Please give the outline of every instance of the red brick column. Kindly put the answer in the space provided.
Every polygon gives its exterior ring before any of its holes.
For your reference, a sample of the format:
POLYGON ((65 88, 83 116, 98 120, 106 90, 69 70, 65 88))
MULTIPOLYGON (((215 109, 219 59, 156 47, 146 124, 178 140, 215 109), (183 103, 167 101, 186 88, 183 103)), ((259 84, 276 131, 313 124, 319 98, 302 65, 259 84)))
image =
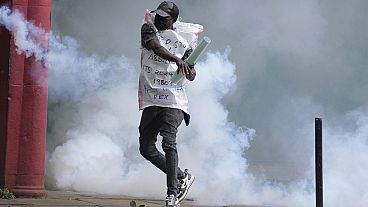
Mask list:
MULTIPOLYGON (((3 42, 5 47, 1 49, 1 56, 9 59, 7 60, 1 60, 2 67, 1 70, 2 83, 7 84, 7 86, 1 88, 2 99, 5 99, 6 101, 1 109, 1 118, 6 120, 3 126, 5 130, 1 135, 1 142, 4 143, 2 151, 4 162, 2 163, 2 172, 3 176, 0 182, 3 186, 12 189, 16 183, 16 179, 18 163, 18 153, 21 122, 22 106, 23 86, 24 56, 16 54, 16 47, 13 39, 4 27, 3 30, 5 34, 9 34, 9 38, 2 36, 0 41, 3 42)), ((11 7, 20 11, 26 16, 27 14, 27 1, 17 1, 17 2, 8 0, 4 2, 12 5, 11 7)))
MULTIPOLYGON (((7 187, 13 190, 14 194, 29 196, 41 196, 47 194, 44 187, 45 153, 47 116, 47 69, 38 61, 36 61, 34 57, 26 58, 22 55, 16 54, 14 40, 10 40, 9 64, 8 95, 6 132, 5 143, 6 149, 0 153, 5 154, 3 183, 7 187)), ((11 0, 12 8, 21 11, 28 20, 34 21, 37 26, 43 27, 46 31, 50 31, 50 22, 51 0, 11 0)), ((0 140, 4 140, 2 136, 0 140)))
MULTIPOLYGON (((7 168, 5 167, 6 163, 7 136, 8 108, 8 100, 9 82, 8 78, 9 72, 9 63, 10 53, 9 55, 10 47, 10 39, 11 37, 9 33, 5 28, 0 26, 0 46, 1 44, 0 51, 0 187, 8 187, 8 180, 9 182, 8 173, 4 172, 7 168)), ((10 0, 0 0, 0 5, 5 3, 9 3, 10 0)), ((15 175, 12 180, 15 185, 15 175)))

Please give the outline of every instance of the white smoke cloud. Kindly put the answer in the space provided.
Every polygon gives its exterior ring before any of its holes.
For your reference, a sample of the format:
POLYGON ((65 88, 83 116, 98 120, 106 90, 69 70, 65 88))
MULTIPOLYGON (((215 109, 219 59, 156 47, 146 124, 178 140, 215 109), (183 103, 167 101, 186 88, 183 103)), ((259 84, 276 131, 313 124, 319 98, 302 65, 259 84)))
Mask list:
POLYGON ((58 100, 78 100, 85 94, 98 89, 108 88, 119 83, 123 78, 127 81, 133 81, 137 76, 135 67, 125 56, 117 57, 110 57, 104 58, 94 55, 88 55, 82 52, 78 43, 75 39, 68 37, 61 37, 54 35, 50 37, 50 49, 46 56, 47 60, 47 66, 56 72, 51 72, 49 79, 50 85, 49 83, 50 98, 55 101, 58 100))
POLYGON ((17 52, 25 54, 26 57, 30 57, 31 55, 35 56, 37 60, 41 60, 45 52, 45 40, 47 39, 47 35, 44 30, 38 27, 31 23, 26 21, 21 13, 17 12, 12 13, 10 9, 6 6, 2 6, 0 9, 0 24, 4 26, 8 30, 12 31, 12 35, 14 36, 15 42, 17 46, 17 52))
MULTIPOLYGON (((57 188, 91 192, 117 194, 126 194, 144 196, 150 195, 159 199, 164 192, 164 175, 152 166, 139 155, 138 146, 138 131, 139 117, 136 100, 137 90, 135 81, 128 81, 129 78, 121 77, 121 83, 107 89, 95 91, 82 99, 72 110, 76 110, 78 114, 61 121, 76 120, 63 136, 67 137, 66 142, 58 146, 50 155, 48 172, 53 184, 57 188), (163 189, 157 192, 157 188, 163 189), (96 181, 91 184, 91 180, 96 181)), ((188 89, 192 97, 191 108, 193 115, 192 122, 188 128, 183 126, 179 129, 178 144, 182 168, 189 168, 192 173, 196 175, 199 188, 193 187, 193 194, 204 195, 206 200, 216 203, 227 201, 228 194, 222 195, 223 189, 207 194, 207 188, 221 184, 229 189, 229 195, 235 184, 229 184, 230 179, 236 183, 245 178, 246 161, 242 156, 242 151, 248 147, 248 139, 254 136, 254 130, 238 127, 233 123, 228 122, 226 109, 219 102, 220 98, 227 92, 235 80, 234 72, 236 67, 228 60, 228 54, 215 53, 208 56, 206 62, 199 64, 197 68, 204 73, 198 76, 198 80, 188 89), (232 169, 232 173, 222 174, 223 169, 232 169), (201 108, 207 107, 206 114, 201 108), (207 112, 211 112, 212 117, 208 116, 207 112), (210 171, 213 177, 207 176, 210 171)), ((54 112, 57 114, 66 112, 67 108, 61 108, 62 112, 54 112)), ((84 76, 83 72, 75 75, 84 76)), ((58 137, 48 137, 54 140, 58 137)), ((54 130, 58 131, 57 125, 54 130)))
MULTIPOLYGON (((330 111, 331 107, 317 101, 319 96, 305 92, 304 88, 292 90, 298 80, 306 88, 311 85, 315 93, 323 85, 321 79, 315 85, 300 78, 293 81, 291 77, 279 77, 278 74, 304 75, 310 78, 307 68, 312 65, 311 60, 320 55, 319 51, 330 51, 331 48, 321 48, 320 38, 325 34, 324 21, 314 1, 301 8, 303 12, 294 12, 295 17, 318 32, 314 34, 305 34, 304 26, 301 33, 287 26, 296 23, 287 18, 286 13, 273 13, 271 9, 281 5, 269 5, 266 10, 278 18, 274 18, 287 34, 272 45, 272 50, 245 51, 244 55, 250 62, 236 65, 230 60, 236 53, 230 51, 209 53, 205 59, 197 65, 198 77, 188 88, 192 118, 190 127, 180 126, 178 140, 180 162, 181 168, 189 168, 197 178, 188 196, 206 205, 233 204, 277 205, 286 206, 314 206, 313 159, 313 117, 317 114, 324 117, 324 184, 325 206, 365 206, 368 200, 364 182, 367 178, 367 166, 368 139, 366 135, 368 127, 368 114, 364 104, 358 109, 351 110, 335 119, 330 111), (252 158, 277 152, 276 148, 280 146, 285 152, 272 161, 303 162, 306 171, 284 183, 270 181, 267 170, 262 174, 251 174, 244 152, 261 137, 274 137, 258 143, 257 152, 252 158), (237 112, 238 120, 247 120, 251 123, 263 123, 263 130, 257 130, 257 137, 254 130, 239 126, 228 119, 228 108, 221 103, 226 94, 234 91, 234 84, 247 93, 234 92, 232 98, 236 101, 231 110, 237 112), (299 44, 297 37, 290 34, 304 34, 303 38, 314 44, 299 44), (256 91, 259 95, 250 92, 248 86, 259 87, 256 91), (292 65, 300 60, 302 64, 296 71, 292 65), (269 102, 261 101, 260 95, 268 97, 269 102), (259 67, 263 70, 254 73, 250 69, 259 67), (264 111, 253 111, 255 105, 264 111), (268 74, 275 80, 263 77, 268 74), (286 40, 291 38, 291 46, 286 40), (317 53, 309 53, 316 48, 317 53), (268 69, 274 69, 274 74, 268 69), (273 67, 266 65, 272 63, 273 67), (298 50, 302 46, 303 50, 298 50)), ((123 194, 158 198, 162 198, 165 192, 165 180, 164 175, 142 158, 138 151, 138 127, 140 115, 137 110, 136 95, 137 66, 124 56, 104 58, 97 55, 88 55, 81 48, 78 41, 70 37, 50 35, 50 50, 46 53, 35 39, 40 32, 31 32, 35 27, 28 23, 16 12, 11 13, 9 9, 0 6, 0 24, 5 25, 17 39, 16 44, 19 50, 29 56, 33 54, 43 57, 49 69, 49 88, 50 92, 47 166, 46 174, 48 187, 106 194, 123 194)), ((251 43, 250 39, 257 37, 270 43, 276 27, 254 27, 252 38, 245 39, 243 43, 251 43)), ((314 64, 328 65, 321 57, 314 64)), ((263 12, 262 7, 254 6, 247 9, 255 8, 263 12)), ((338 66, 339 61, 331 62, 331 66, 338 66)), ((250 47, 256 49, 259 45, 253 43, 250 47)), ((321 68, 317 67, 312 70, 317 71, 321 68)))
POLYGON ((347 130, 346 126, 328 126, 324 133, 324 164, 324 180, 325 200, 328 206, 336 206, 340 207, 345 206, 367 206, 368 191, 364 190, 366 186, 364 181, 368 179, 367 169, 368 163, 367 157, 368 155, 368 112, 367 107, 361 107, 346 114, 345 118, 351 122, 354 126, 352 130, 347 130))

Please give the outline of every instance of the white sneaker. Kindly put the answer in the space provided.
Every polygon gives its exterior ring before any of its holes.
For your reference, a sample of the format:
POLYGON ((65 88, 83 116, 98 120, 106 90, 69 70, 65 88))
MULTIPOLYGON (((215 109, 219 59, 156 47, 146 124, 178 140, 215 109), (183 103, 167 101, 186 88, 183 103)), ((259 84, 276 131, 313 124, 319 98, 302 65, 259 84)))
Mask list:
POLYGON ((195 177, 192 175, 188 173, 188 169, 184 169, 186 170, 184 171, 185 177, 183 179, 179 179, 179 190, 177 197, 179 202, 180 202, 184 199, 187 194, 189 189, 194 181, 195 177))
POLYGON ((166 207, 178 207, 180 206, 178 198, 177 199, 174 195, 170 195, 166 197, 165 202, 166 203, 166 207))

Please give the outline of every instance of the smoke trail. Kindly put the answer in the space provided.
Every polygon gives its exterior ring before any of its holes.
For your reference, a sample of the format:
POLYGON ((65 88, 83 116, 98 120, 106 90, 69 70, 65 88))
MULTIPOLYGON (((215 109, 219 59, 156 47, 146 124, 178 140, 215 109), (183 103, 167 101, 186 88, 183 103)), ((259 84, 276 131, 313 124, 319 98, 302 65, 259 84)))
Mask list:
POLYGON ((46 56, 48 67, 51 68, 51 73, 49 79, 50 83, 49 88, 51 95, 50 97, 52 101, 63 100, 78 100, 86 94, 99 89, 108 88, 121 82, 123 77, 125 82, 132 82, 137 76, 134 67, 125 56, 102 58, 95 55, 91 55, 89 56, 81 51, 77 41, 69 37, 61 37, 54 35, 50 37, 50 50, 46 56))
POLYGON ((5 26, 5 28, 11 31, 14 37, 17 48, 17 53, 24 53, 27 58, 34 54, 37 60, 41 60, 45 53, 44 48, 45 40, 47 39, 47 35, 44 30, 38 27, 31 23, 26 21, 21 13, 17 12, 12 13, 10 9, 3 5, 0 9, 0 24, 5 26))

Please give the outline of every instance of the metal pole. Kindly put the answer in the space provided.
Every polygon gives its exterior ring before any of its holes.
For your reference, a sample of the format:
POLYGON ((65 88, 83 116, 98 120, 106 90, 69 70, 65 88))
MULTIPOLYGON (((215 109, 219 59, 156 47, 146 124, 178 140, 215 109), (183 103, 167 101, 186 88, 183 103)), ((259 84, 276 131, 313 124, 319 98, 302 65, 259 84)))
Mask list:
POLYGON ((316 207, 323 207, 323 179, 322 160, 322 119, 320 118, 315 118, 315 163, 316 183, 316 207))

